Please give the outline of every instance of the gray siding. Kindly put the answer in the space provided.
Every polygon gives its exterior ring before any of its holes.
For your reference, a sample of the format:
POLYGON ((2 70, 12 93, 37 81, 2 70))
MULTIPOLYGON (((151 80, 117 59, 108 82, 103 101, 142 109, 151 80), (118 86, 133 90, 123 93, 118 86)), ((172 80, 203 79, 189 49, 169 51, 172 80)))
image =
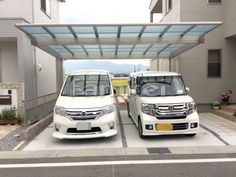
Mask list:
POLYGON ((25 23, 25 21, 21 19, 14 19, 16 20, 10 19, 0 19, 0 38, 17 38, 17 55, 18 61, 17 59, 18 64, 17 81, 18 82, 23 82, 25 85, 25 93, 26 99, 29 98, 36 96, 35 89, 35 79, 33 51, 33 46, 32 48, 31 43, 27 36, 25 35, 19 30, 15 27, 15 24, 20 23, 25 23))

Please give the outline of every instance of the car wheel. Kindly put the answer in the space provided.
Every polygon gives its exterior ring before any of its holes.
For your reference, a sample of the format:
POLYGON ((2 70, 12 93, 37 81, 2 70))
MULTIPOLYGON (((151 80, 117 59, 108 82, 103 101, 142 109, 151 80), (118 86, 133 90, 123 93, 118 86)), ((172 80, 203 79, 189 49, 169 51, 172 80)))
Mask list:
POLYGON ((128 117, 131 118, 130 112, 129 103, 127 103, 127 107, 128 117))
POLYGON ((138 131, 140 138, 144 138, 142 124, 140 118, 138 121, 138 131))

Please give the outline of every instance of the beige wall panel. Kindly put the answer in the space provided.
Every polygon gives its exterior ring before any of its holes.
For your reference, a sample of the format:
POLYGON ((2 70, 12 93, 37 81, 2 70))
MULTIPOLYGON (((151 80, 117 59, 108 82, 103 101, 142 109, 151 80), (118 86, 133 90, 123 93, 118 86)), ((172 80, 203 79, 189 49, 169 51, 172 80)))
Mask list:
POLYGON ((12 41, 10 42, 4 41, 6 42, 0 42, 1 56, 0 55, 1 59, 1 81, 4 82, 17 82, 17 71, 18 73, 17 66, 17 48, 16 41, 12 41))

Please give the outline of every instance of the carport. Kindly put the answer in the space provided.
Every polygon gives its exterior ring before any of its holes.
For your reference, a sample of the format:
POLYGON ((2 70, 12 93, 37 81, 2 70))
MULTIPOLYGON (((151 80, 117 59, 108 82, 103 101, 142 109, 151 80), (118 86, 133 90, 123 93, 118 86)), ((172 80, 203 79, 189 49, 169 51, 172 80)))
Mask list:
POLYGON ((190 22, 186 23, 178 22, 180 23, 134 24, 33 24, 21 24, 15 25, 21 30, 28 35, 33 45, 34 45, 54 56, 63 59, 78 59, 76 60, 89 59, 150 59, 165 58, 170 60, 180 54, 204 42, 204 38, 207 33, 213 30, 222 24, 222 22, 190 22))
MULTIPOLYGON (((60 59, 76 59, 80 60, 87 59, 148 59, 165 58, 170 60, 182 53, 204 42, 205 35, 209 32, 220 26, 221 22, 196 22, 192 23, 180 23, 138 24, 33 24, 21 24, 15 25, 29 37, 33 45, 60 59)), ((120 132, 117 136, 108 140, 85 141, 62 141, 64 142, 57 141, 50 136, 53 130, 53 126, 49 126, 24 149, 29 150, 58 149, 62 148, 69 149, 78 148, 82 149, 93 148, 107 148, 109 142, 109 147, 114 148, 128 148, 145 147, 183 146, 183 143, 188 146, 219 146, 228 144, 217 135, 223 132, 213 132, 210 128, 218 131, 219 127, 215 128, 217 124, 208 120, 216 120, 211 118, 212 115, 204 114, 201 115, 202 119, 201 136, 195 137, 194 139, 182 138, 179 141, 178 137, 174 138, 160 139, 152 139, 135 141, 138 137, 137 131, 132 121, 128 118, 126 110, 121 110, 119 122, 120 132)), ((230 137, 230 144, 234 144, 236 141, 230 137)))

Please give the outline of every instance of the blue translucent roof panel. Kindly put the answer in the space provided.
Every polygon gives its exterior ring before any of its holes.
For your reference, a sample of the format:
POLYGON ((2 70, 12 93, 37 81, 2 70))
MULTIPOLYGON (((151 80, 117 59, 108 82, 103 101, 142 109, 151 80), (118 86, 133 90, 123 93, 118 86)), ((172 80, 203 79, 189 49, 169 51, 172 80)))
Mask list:
POLYGON ((73 29, 75 33, 94 33, 94 31, 93 26, 83 26, 79 27, 72 27, 72 29, 73 29))
POLYGON ((183 32, 192 27, 192 25, 175 25, 171 26, 167 32, 183 32))
POLYGON ((122 26, 121 31, 121 33, 139 33, 141 31, 142 27, 143 26, 122 26))
POLYGON ((199 31, 204 32, 206 32, 210 30, 211 30, 211 29, 216 27, 216 25, 197 25, 190 31, 193 32, 201 32, 199 31))
POLYGON ((146 26, 145 30, 143 31, 146 33, 160 33, 168 26, 164 25, 166 26, 146 26))
POLYGON ((27 27, 23 29, 25 30, 24 31, 31 34, 41 34, 48 33, 41 27, 27 27))
POLYGON ((222 24, 222 22, 193 22, 189 23, 174 23, 142 24, 64 24, 34 24, 36 25, 29 24, 20 24, 16 26, 30 37, 32 44, 57 57, 65 59, 112 59, 151 58, 155 57, 164 58, 174 57, 195 46, 203 42, 202 38, 209 32, 222 24))
POLYGON ((97 29, 98 33, 117 33, 118 29, 117 25, 116 27, 112 26, 98 26, 97 29))
POLYGON ((51 38, 51 35, 50 35, 46 33, 41 34, 37 33, 32 33, 34 34, 30 34, 37 39, 44 39, 51 38))
POLYGON ((62 34, 66 33, 70 33, 70 29, 69 31, 68 27, 48 27, 47 30, 48 28, 50 32, 55 33, 62 33, 62 34))

